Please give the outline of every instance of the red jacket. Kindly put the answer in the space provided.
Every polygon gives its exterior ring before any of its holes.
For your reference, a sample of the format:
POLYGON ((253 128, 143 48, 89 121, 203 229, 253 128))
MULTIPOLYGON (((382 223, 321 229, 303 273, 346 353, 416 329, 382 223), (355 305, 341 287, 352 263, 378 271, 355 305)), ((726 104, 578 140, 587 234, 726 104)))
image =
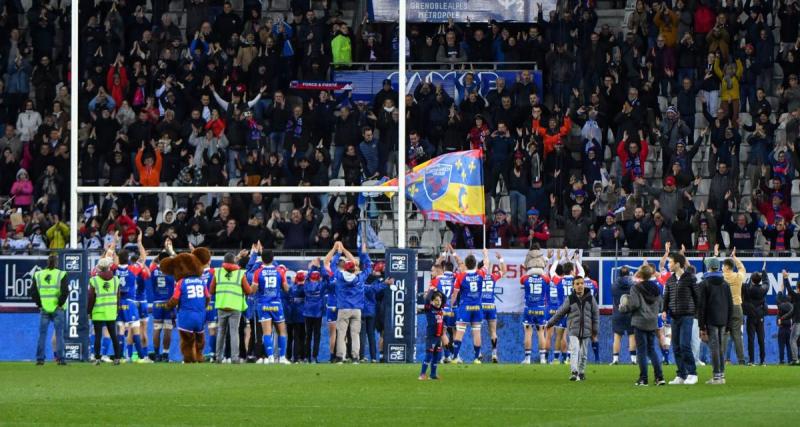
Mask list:
POLYGON ((761 201, 757 205, 758 210, 765 216, 769 225, 775 224, 775 218, 776 214, 780 214, 787 223, 793 222, 794 214, 791 208, 785 203, 781 204, 778 210, 773 208, 771 201, 761 201))
POLYGON ((120 107, 125 97, 125 93, 128 87, 128 81, 126 67, 120 67, 110 66, 107 73, 107 87, 110 94, 116 105, 116 110, 120 107), (114 75, 118 73, 119 75, 119 85, 114 85, 114 75))
POLYGON ((694 29, 696 33, 702 34, 706 34, 711 31, 716 21, 716 16, 714 12, 707 6, 701 4, 696 8, 694 16, 694 29))
POLYGON ((621 161, 622 175, 624 176, 630 174, 632 179, 638 177, 643 177, 645 172, 646 159, 647 157, 649 147, 646 139, 640 140, 640 148, 638 158, 638 166, 632 162, 637 159, 630 158, 631 154, 627 149, 628 141, 620 141, 617 147, 617 153, 621 161), (639 166, 639 170, 634 169, 639 166))

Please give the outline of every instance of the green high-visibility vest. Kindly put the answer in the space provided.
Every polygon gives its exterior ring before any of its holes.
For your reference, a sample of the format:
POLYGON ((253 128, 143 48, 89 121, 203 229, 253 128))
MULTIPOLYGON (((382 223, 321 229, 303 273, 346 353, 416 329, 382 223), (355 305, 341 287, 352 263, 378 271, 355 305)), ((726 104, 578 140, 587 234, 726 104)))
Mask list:
POLYGON ((228 271, 223 268, 219 268, 215 270, 215 280, 216 284, 215 295, 215 308, 242 311, 246 310, 247 306, 244 296, 241 283, 244 272, 243 270, 228 271))
POLYGON ((62 279, 66 276, 66 272, 56 269, 43 269, 35 273, 34 277, 39 293, 43 312, 52 313, 58 308, 58 300, 61 295, 60 287, 62 279))
POLYGON ((92 311, 92 320, 99 321, 113 321, 117 319, 118 303, 118 292, 120 285, 119 278, 116 276, 109 280, 105 280, 98 275, 90 279, 90 284, 94 290, 95 294, 95 302, 92 311))

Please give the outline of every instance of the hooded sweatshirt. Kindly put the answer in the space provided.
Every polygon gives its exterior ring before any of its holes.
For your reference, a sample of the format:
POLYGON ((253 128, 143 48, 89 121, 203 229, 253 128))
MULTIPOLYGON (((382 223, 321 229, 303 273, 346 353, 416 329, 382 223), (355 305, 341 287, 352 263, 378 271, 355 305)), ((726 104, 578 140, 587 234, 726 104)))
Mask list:
POLYGON ((730 326, 733 312, 733 306, 731 294, 731 288, 726 283, 721 272, 717 271, 713 271, 705 275, 703 280, 700 285, 701 293, 701 297, 699 302, 698 317, 699 326, 701 330, 705 330, 708 326, 725 327, 730 326))
POLYGON ((619 308, 620 312, 631 312, 631 325, 636 328, 645 331, 655 331, 658 326, 658 316, 662 309, 661 287, 653 280, 649 280, 638 283, 631 287, 629 298, 622 298, 619 308))

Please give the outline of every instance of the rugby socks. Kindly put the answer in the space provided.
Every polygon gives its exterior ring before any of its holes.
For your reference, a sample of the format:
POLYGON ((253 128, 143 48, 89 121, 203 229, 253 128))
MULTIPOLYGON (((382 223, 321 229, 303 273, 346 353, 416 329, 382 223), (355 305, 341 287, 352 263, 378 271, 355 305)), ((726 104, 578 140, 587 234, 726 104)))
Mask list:
POLYGON ((598 362, 599 360, 599 343, 597 342, 592 342, 592 349, 594 357, 595 362, 598 362))
POLYGON ((101 354, 103 355, 107 355, 110 347, 111 347, 112 343, 111 338, 109 337, 103 337, 102 339, 101 350, 101 354))
POLYGON ((480 359, 480 354, 481 346, 474 346, 474 358, 476 359, 480 359))
POLYGON ((449 358, 451 353, 451 349, 450 351, 451 346, 449 344, 445 346, 444 347, 444 356, 445 358, 449 358))
POLYGON ((637 363, 637 353, 634 349, 633 351, 630 351, 631 363, 637 363))
POLYGON ((493 352, 496 351, 497 345, 497 340, 496 338, 491 340, 492 350, 493 352))
POLYGON ((562 358, 562 362, 564 362, 570 359, 570 352, 562 352, 561 356, 562 358))
POLYGON ((144 352, 141 341, 141 337, 138 333, 133 336, 134 345, 138 354, 140 359, 146 358, 146 354, 144 352))
POLYGON ((127 356, 129 359, 132 358, 133 354, 133 344, 126 344, 126 352, 127 356))
POLYGON ((530 349, 526 349, 524 352, 525 359, 530 359, 532 353, 530 349))
POLYGON ((669 362, 669 356, 670 350, 669 352, 669 347, 664 347, 661 349, 662 353, 662 360, 667 363, 669 362))
POLYGON ((125 349, 126 349, 126 344, 125 335, 123 334, 119 334, 117 337, 118 343, 119 343, 118 347, 119 347, 121 351, 125 349))
POLYGON ((278 341, 279 343, 279 353, 281 358, 285 357, 286 353, 287 341, 287 336, 285 336, 279 335, 278 341))
POLYGON ((561 352, 559 351, 554 351, 553 354, 553 361, 561 361, 561 352))
POLYGON ((272 333, 268 335, 263 335, 263 344, 266 358, 267 357, 272 357, 274 352, 274 348, 273 339, 272 333))
POLYGON ((209 353, 213 355, 215 355, 217 342, 217 336, 215 335, 210 335, 209 338, 209 353))
POLYGON ((540 350, 539 352, 540 364, 546 364, 547 362, 547 350, 540 350))
POLYGON ((433 379, 437 379, 437 369, 439 361, 440 353, 437 352, 433 357, 432 359, 431 368, 431 373, 430 377, 433 379))
POLYGON ((455 358, 458 358, 462 342, 458 340, 455 340, 454 342, 452 355, 454 359, 455 358))
POLYGON ((618 363, 619 359, 619 353, 613 353, 612 359, 612 363, 618 363))
POLYGON ((428 367, 428 365, 432 363, 432 352, 428 351, 426 354, 421 367, 420 375, 425 375, 427 371, 428 367))

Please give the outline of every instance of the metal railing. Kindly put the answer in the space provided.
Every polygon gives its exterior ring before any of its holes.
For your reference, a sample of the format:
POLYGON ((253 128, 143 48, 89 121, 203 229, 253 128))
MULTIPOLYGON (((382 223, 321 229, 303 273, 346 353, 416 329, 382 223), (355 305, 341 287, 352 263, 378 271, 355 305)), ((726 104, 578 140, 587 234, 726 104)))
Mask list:
POLYGON ((535 71, 539 70, 537 63, 533 61, 501 62, 472 62, 468 61, 451 63, 449 62, 415 62, 409 61, 406 66, 407 71, 413 70, 417 71, 426 69, 437 70, 464 71, 479 70, 531 70, 535 71))

